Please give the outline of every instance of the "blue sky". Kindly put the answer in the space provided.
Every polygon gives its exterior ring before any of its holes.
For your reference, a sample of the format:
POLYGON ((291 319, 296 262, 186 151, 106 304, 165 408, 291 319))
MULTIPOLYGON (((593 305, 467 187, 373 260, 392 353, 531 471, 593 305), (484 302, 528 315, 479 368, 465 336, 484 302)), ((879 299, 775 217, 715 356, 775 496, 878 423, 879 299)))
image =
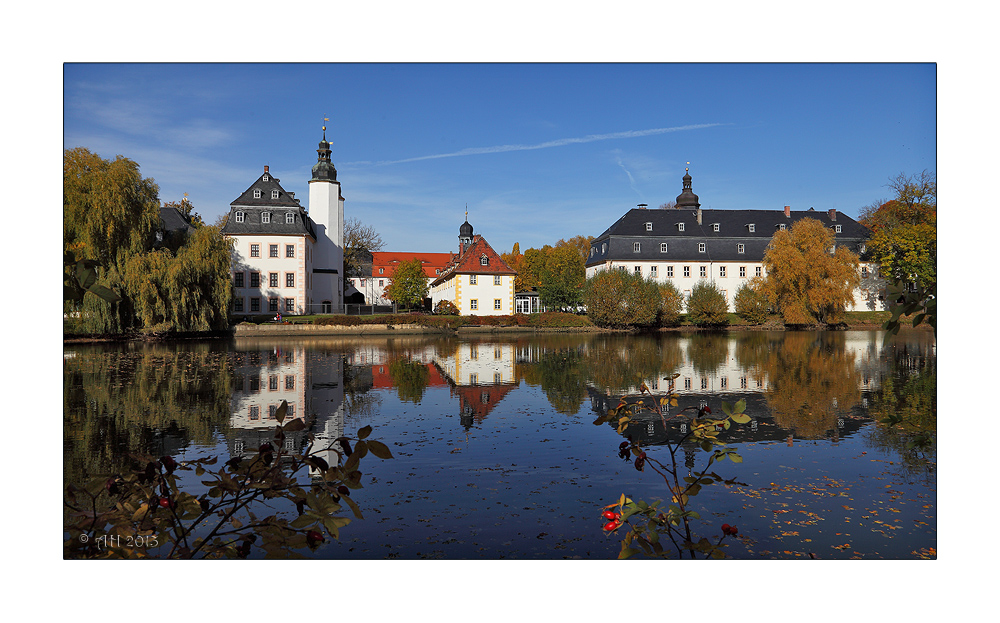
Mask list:
POLYGON ((598 235, 635 204, 659 205, 677 197, 687 161, 703 207, 722 209, 837 209, 855 218, 862 207, 886 195, 889 176, 937 169, 937 68, 933 63, 769 64, 110 64, 63 65, 64 148, 83 146, 109 159, 119 153, 140 163, 142 173, 158 182, 161 201, 179 200, 185 191, 199 213, 211 223, 261 174, 264 165, 307 205, 308 181, 324 117, 346 203, 345 214, 377 228, 389 250, 432 252, 454 250, 467 204, 470 223, 501 253, 519 241, 522 250, 578 235, 598 235))

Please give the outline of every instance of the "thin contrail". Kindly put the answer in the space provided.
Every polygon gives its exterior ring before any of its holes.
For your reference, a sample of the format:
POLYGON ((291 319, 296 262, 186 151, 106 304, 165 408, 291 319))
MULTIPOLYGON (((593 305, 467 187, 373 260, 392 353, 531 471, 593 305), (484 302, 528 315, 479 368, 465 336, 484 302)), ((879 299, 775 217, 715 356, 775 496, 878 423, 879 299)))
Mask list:
POLYGON ((370 164, 381 165, 396 164, 435 159, 528 150, 533 150, 613 139, 641 137, 679 131, 700 129, 722 125, 718 123, 710 123, 661 128, 590 135, 582 137, 559 139, 532 145, 517 144, 486 147, 467 148, 454 152, 387 161, 344 163, 347 164, 370 164))

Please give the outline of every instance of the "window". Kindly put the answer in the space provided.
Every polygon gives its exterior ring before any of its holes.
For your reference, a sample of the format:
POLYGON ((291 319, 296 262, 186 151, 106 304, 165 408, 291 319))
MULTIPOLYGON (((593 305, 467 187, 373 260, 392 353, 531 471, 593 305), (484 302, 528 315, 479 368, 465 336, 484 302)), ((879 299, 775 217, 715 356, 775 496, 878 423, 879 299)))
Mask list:
POLYGON ((234 298, 233 302, 233 306, 234 312, 244 312, 244 301, 241 297, 239 298, 234 298))
POLYGON ((740 377, 740 385, 741 389, 746 389, 747 387, 747 378, 745 377, 740 377))
POLYGON ((665 241, 660 244, 660 252, 665 254, 668 250, 668 245, 665 241))
POLYGON ((636 265, 635 267, 634 265, 634 273, 637 274, 641 274, 641 266, 636 265))
POLYGON ((749 224, 748 225, 748 231, 752 233, 755 232, 755 224, 751 224, 753 223, 749 224))
POLYGON ((690 266, 684 266, 683 269, 683 277, 690 277, 690 266))
POLYGON ((647 222, 646 221, 645 226, 646 231, 652 231, 653 227, 651 222, 647 222))
POLYGON ((379 287, 384 287, 384 279, 379 279, 379 284, 378 282, 379 287))
POLYGON ((861 269, 861 274, 862 278, 867 278, 868 276, 868 267, 866 266, 862 266, 861 269))
POLYGON ((835 225, 835 232, 838 233, 842 233, 842 226, 838 224, 839 225, 835 225))
POLYGON ((279 245, 277 244, 269 244, 269 257, 274 258, 279 257, 278 253, 279 245))
POLYGON ((287 244, 286 247, 286 257, 289 258, 294 258, 295 256, 295 245, 293 244, 287 244))
POLYGON ((256 288, 260 287, 260 272, 250 272, 250 288, 256 288))
POLYGON ((365 287, 365 284, 366 280, 364 279, 360 279, 360 287, 365 287))
POLYGON ((269 275, 269 287, 275 288, 278 287, 278 273, 272 271, 269 275))
POLYGON ((242 211, 237 211, 235 214, 235 221, 238 223, 243 223, 245 220, 245 213, 242 211))
POLYGON ((762 274, 762 267, 759 266, 755 268, 755 275, 757 276, 761 276, 762 274))
POLYGON ((700 266, 699 269, 699 275, 702 279, 703 278, 707 277, 707 267, 705 266, 700 266))
POLYGON ((295 307, 294 298, 285 298, 285 312, 295 312, 295 307))
POLYGON ((657 267, 658 266, 654 265, 650 267, 650 274, 653 278, 657 277, 657 267))
POLYGON ((268 414, 269 412, 268 419, 272 420, 276 419, 276 415, 277 405, 269 405, 268 408, 268 414))
POLYGON ((291 288, 295 287, 295 273, 286 273, 286 287, 291 288))
POLYGON ((278 199, 279 197, 279 191, 275 189, 271 191, 271 199, 278 199))
POLYGON ((498 286, 503 284, 502 283, 502 279, 500 275, 495 275, 494 278, 494 285, 498 286))
POLYGON ((666 276, 669 278, 673 278, 674 274, 673 267, 671 264, 671 266, 667 266, 666 271, 666 276))
POLYGON ((269 212, 262 212, 261 215, 261 222, 264 223, 270 223, 270 219, 271 213, 269 212))
POLYGON ((278 297, 272 297, 268 299, 269 311, 272 312, 278 312, 278 297))
POLYGON ((746 267, 744 266, 740 266, 739 269, 739 275, 742 279, 746 277, 746 267))
POLYGON ((285 215, 285 223, 288 224, 294 224, 295 220, 295 217, 293 212, 287 212, 285 215))
POLYGON ((494 302, 494 310, 501 310, 501 299, 495 299, 494 302))
POLYGON ((728 378, 726 377, 721 377, 720 380, 720 389, 727 389, 728 387, 728 378))
POLYGON ((703 377, 700 380, 700 387, 702 390, 707 389, 707 378, 703 377))
POLYGON ((641 248, 641 243, 639 242, 634 242, 633 249, 633 251, 637 253, 640 252, 641 248))
POLYGON ((704 243, 699 243, 698 248, 699 253, 704 253, 706 250, 706 244, 704 243))
POLYGON ((473 310, 477 310, 478 308, 478 300, 476 299, 471 299, 470 302, 470 309, 473 310))
POLYGON ((240 288, 244 287, 245 273, 239 272, 234 274, 234 287, 240 288))
POLYGON ((606 253, 606 243, 602 243, 601 248, 601 252, 602 254, 606 253))
POLYGON ((481 265, 486 266, 489 264, 489 260, 487 256, 484 254, 480 256, 480 263, 481 265))
POLYGON ((477 275, 470 275, 469 278, 469 284, 472 285, 476 285, 477 283, 477 275))
POLYGON ((474 385, 478 383, 478 375, 474 373, 473 373, 469 375, 469 384, 474 385))
POLYGON ((783 231, 786 229, 786 225, 784 224, 779 224, 779 230, 783 231))
POLYGON ((383 274, 384 272, 384 268, 381 268, 380 266, 379 270, 379 274, 383 274))
POLYGON ((724 279, 727 275, 727 266, 723 265, 719 267, 720 271, 718 272, 720 272, 719 276, 724 279))
POLYGON ((720 230, 720 224, 718 223, 714 223, 713 226, 713 231, 715 232, 719 232, 720 230))
POLYGON ((691 379, 686 377, 684 380, 684 389, 686 390, 690 390, 691 388, 691 379))
POLYGON ((294 390, 295 386, 295 375, 285 375, 285 390, 294 390))
POLYGON ((266 172, 262 177, 262 181, 269 181, 269 176, 266 172))
POLYGON ((494 351, 494 358, 499 360, 502 356, 502 352, 501 347, 497 346, 494 351))
POLYGON ((250 312, 260 312, 260 299, 255 297, 250 299, 250 312))
POLYGON ((253 197, 257 199, 261 198, 261 190, 259 189, 254 189, 253 196, 253 197))
POLYGON ((745 252, 745 245, 742 243, 738 243, 737 246, 737 250, 739 254, 744 254, 745 252))
POLYGON ((677 223, 678 229, 678 231, 682 231, 681 232, 685 231, 685 225, 682 221, 681 223, 677 223))
POLYGON ((277 375, 270 375, 269 378, 269 388, 268 386, 269 391, 277 391, 279 387, 279 381, 277 375))
POLYGON ((249 420, 259 420, 260 416, 260 410, 259 405, 249 405, 249 420))
POLYGON ((260 244, 250 244, 250 257, 260 257, 260 244))
POLYGON ((494 383, 497 384, 501 384, 502 382, 502 374, 499 372, 495 372, 494 375, 494 383))

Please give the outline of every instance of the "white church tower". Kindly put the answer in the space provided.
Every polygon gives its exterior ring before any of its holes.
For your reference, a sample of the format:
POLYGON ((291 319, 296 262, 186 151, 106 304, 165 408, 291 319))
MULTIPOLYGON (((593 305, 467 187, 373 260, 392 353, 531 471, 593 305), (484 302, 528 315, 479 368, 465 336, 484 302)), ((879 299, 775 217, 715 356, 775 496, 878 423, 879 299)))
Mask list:
POLYGON ((344 202, 336 170, 331 160, 330 144, 325 137, 326 126, 323 126, 323 137, 317 150, 319 160, 312 169, 312 177, 309 182, 309 215, 316 227, 316 243, 313 249, 312 267, 312 306, 309 313, 343 313, 343 295, 344 283, 343 250, 344 202))

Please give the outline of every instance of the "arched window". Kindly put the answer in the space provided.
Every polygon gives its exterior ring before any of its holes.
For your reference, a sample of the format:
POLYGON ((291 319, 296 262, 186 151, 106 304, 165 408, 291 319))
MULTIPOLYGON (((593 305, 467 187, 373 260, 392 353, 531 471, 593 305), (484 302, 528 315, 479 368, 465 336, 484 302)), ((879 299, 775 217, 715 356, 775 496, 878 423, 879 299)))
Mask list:
POLYGON ((484 253, 480 258, 480 264, 486 267, 489 263, 489 258, 484 253))

